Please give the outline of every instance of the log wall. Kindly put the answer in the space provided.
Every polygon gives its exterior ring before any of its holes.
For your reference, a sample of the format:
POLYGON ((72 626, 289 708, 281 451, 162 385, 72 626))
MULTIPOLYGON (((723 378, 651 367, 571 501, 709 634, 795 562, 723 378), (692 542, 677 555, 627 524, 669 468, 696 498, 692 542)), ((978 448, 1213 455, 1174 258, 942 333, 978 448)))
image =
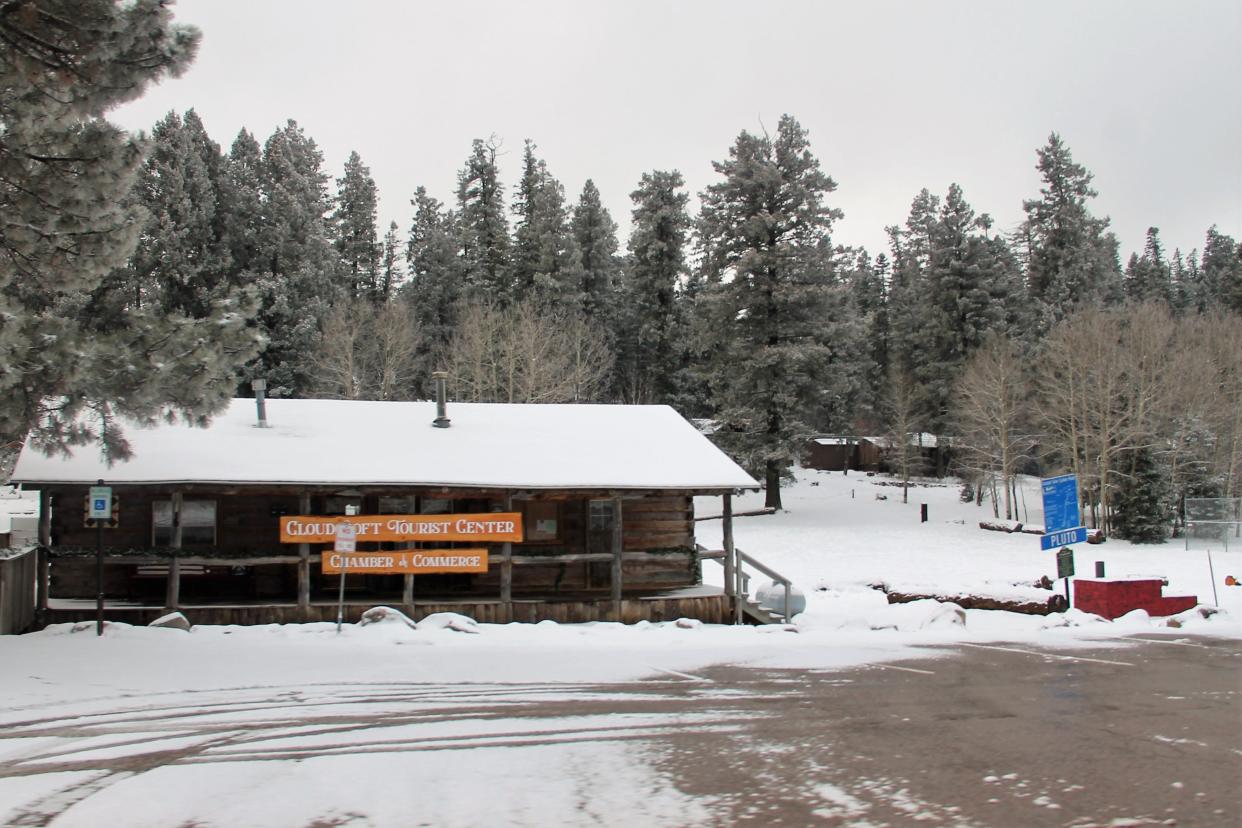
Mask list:
MULTIPOLYGON (((206 559, 209 564, 203 574, 186 574, 181 579, 181 601, 210 603, 295 600, 297 595, 297 546, 279 544, 279 517, 299 513, 300 491, 293 489, 184 486, 184 499, 216 501, 216 544, 184 543, 181 559, 206 559), (258 565, 246 558, 263 558, 269 561, 258 565), (275 557, 289 558, 285 563, 270 562, 275 557)), ((655 493, 639 496, 627 495, 622 504, 623 547, 628 557, 622 565, 625 592, 652 592, 696 584, 700 581, 699 562, 695 552, 693 499, 689 493, 655 493)), ((515 500, 514 509, 529 501, 556 502, 559 528, 557 540, 514 544, 513 595, 519 598, 542 598, 609 591, 612 565, 607 561, 565 560, 569 556, 602 552, 589 527, 591 492, 544 492, 515 500)), ((118 523, 102 532, 109 565, 105 567, 105 596, 144 603, 162 602, 164 580, 140 569, 134 557, 167 559, 172 550, 153 548, 153 503, 171 499, 168 487, 114 486, 118 523)), ((83 520, 87 486, 52 487, 50 597, 92 599, 96 592, 93 556, 97 531, 83 520)), ((501 545, 490 546, 491 566, 485 575, 425 575, 415 577, 415 598, 499 597, 501 589, 501 545)), ((369 490, 362 497, 362 513, 379 514, 381 497, 451 499, 453 512, 486 511, 503 504, 504 493, 401 490, 369 490)), ((388 600, 402 596, 403 576, 348 575, 346 593, 388 600)), ((318 558, 328 545, 311 545, 310 594, 313 600, 334 599, 339 582, 336 576, 322 576, 318 558)), ((330 490, 310 494, 311 514, 326 514, 330 490)), ((362 542, 360 551, 375 547, 362 542)))

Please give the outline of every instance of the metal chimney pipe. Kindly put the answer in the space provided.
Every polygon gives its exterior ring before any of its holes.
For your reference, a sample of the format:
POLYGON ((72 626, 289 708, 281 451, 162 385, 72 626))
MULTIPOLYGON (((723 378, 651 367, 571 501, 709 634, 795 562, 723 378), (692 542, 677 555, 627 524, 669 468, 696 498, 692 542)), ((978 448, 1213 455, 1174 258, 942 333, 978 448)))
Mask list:
POLYGON ((451 421, 447 416, 447 383, 448 373, 443 371, 433 372, 432 376, 436 390, 437 415, 432 425, 438 428, 450 428, 451 421))
POLYGON ((252 379, 251 385, 255 395, 258 421, 257 426, 260 428, 267 428, 268 424, 266 414, 265 402, 266 380, 261 378, 252 379))

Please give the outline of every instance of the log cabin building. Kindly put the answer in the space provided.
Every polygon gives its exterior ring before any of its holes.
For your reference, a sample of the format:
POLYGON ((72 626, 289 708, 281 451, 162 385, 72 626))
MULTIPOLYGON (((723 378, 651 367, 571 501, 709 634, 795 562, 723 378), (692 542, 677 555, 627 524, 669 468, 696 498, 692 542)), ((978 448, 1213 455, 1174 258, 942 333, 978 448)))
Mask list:
POLYGON ((147 624, 160 614, 179 608, 194 622, 253 624, 333 620, 343 590, 346 618, 353 621, 370 606, 400 606, 415 618, 446 609, 484 622, 699 619, 713 623, 733 619, 736 607, 722 590, 701 586, 701 552, 695 541, 694 496, 722 496, 726 561, 733 570, 729 516, 731 494, 759 487, 743 470, 668 406, 452 404, 440 402, 234 399, 207 427, 129 425, 132 459, 108 466, 93 448, 46 456, 28 445, 19 459, 12 480, 40 493, 40 560, 37 590, 43 623, 94 619, 97 586, 96 544, 103 548, 102 578, 108 619, 147 624), (443 540, 367 527, 516 527, 516 534, 461 534, 450 530, 443 540), (335 544, 331 534, 343 521, 356 527, 356 558, 348 558, 343 581, 331 564, 335 544), (90 486, 112 489, 111 518, 100 525, 86 517, 90 486), (349 561, 403 566, 350 571, 349 561), (412 570, 410 560, 442 565, 412 570))

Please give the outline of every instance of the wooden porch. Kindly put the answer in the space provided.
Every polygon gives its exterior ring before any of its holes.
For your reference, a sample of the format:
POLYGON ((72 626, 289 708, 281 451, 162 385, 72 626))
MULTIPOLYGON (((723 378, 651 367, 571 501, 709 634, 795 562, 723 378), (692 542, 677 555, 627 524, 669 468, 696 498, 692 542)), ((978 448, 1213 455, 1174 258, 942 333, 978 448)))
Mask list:
MULTIPOLYGON (((437 612, 454 612, 470 617, 481 623, 532 623, 549 620, 559 623, 578 623, 608 621, 626 623, 672 621, 681 618, 696 619, 705 623, 730 623, 732 619, 732 602, 721 589, 710 587, 694 587, 656 595, 626 595, 620 601, 583 595, 505 601, 484 599, 454 600, 420 600, 410 604, 347 600, 344 605, 344 621, 355 624, 365 611, 379 605, 392 606, 416 621, 437 612)), ((263 602, 218 604, 183 604, 178 608, 192 624, 229 625, 248 625, 323 622, 335 622, 339 606, 336 602, 315 601, 308 604, 263 602)), ((40 614, 40 625, 95 621, 96 609, 93 601, 52 599, 40 614)), ((170 611, 165 607, 114 602, 105 606, 104 620, 145 626, 170 611)))

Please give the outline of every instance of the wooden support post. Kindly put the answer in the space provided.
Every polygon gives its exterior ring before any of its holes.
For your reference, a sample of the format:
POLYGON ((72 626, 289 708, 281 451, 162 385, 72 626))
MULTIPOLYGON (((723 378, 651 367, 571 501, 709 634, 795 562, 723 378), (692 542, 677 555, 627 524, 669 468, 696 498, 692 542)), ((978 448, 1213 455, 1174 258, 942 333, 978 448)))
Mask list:
POLYGON ((180 561, 179 556, 182 545, 182 493, 178 491, 172 493, 171 499, 172 539, 173 556, 170 562, 168 571, 165 604, 168 611, 178 610, 179 602, 180 576, 180 561))
MULTIPOLYGON (((511 542, 505 542, 502 546, 501 581, 501 601, 503 605, 503 615, 507 623, 513 621, 512 592, 512 577, 513 567, 511 542)), ((512 494, 506 494, 504 510, 508 512, 512 512, 512 494)))
MULTIPOLYGON (((299 615, 304 623, 310 621, 310 547, 308 543, 300 543, 299 548, 298 575, 297 579, 299 615)), ((299 511, 301 515, 309 515, 311 508, 311 496, 307 491, 299 496, 299 511)))
POLYGON ((406 573, 403 577, 403 586, 402 601, 403 609, 411 618, 414 611, 414 590, 415 576, 411 573, 406 573))
POLYGON ((622 498, 615 496, 612 500, 613 522, 612 544, 613 550, 611 588, 615 620, 622 621, 623 555, 624 551, 623 516, 622 498))
POLYGON ((50 582, 51 512, 51 497, 48 490, 40 490, 40 511, 38 535, 39 548, 37 552, 36 571, 36 608, 41 625, 48 606, 50 582))
POLYGON ((723 494, 722 515, 723 545, 725 554, 725 588, 726 594, 732 597, 733 617, 734 623, 741 623, 741 611, 742 591, 740 587, 740 570, 737 559, 733 535, 733 525, 732 494, 723 494))

